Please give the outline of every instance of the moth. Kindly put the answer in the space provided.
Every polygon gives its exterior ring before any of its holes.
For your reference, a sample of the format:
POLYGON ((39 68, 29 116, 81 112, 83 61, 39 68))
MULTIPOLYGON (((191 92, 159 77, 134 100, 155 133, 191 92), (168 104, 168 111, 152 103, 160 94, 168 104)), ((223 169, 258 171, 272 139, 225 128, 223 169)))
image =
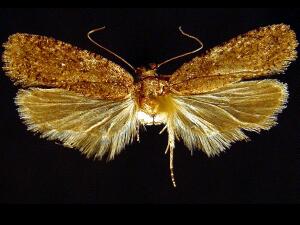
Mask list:
POLYGON ((79 150, 87 156, 99 159, 105 156, 110 160, 122 151, 126 145, 139 138, 139 128, 149 125, 164 125, 163 131, 168 131, 168 143, 166 151, 170 157, 170 169, 172 184, 176 186, 173 169, 173 157, 176 140, 182 141, 190 151, 201 150, 209 156, 214 156, 228 148, 233 142, 249 139, 244 131, 255 131, 268 130, 276 124, 276 117, 286 105, 288 96, 287 85, 275 79, 262 79, 274 74, 283 73, 291 62, 296 59, 296 48, 298 44, 295 33, 288 25, 279 24, 259 28, 234 38, 223 44, 214 48, 184 64, 171 75, 159 75, 158 70, 162 65, 181 57, 198 52, 204 46, 199 39, 180 30, 183 35, 197 41, 201 47, 195 50, 170 59, 158 64, 152 64, 148 67, 135 68, 120 56, 102 46, 91 38, 91 34, 105 27, 88 32, 89 39, 101 48, 112 54, 128 65, 132 73, 109 60, 101 56, 48 37, 21 33, 11 35, 5 44, 3 57, 5 74, 17 85, 21 87, 16 96, 15 100, 20 116, 31 131, 40 133, 42 137, 51 140, 59 140, 65 146, 79 150))

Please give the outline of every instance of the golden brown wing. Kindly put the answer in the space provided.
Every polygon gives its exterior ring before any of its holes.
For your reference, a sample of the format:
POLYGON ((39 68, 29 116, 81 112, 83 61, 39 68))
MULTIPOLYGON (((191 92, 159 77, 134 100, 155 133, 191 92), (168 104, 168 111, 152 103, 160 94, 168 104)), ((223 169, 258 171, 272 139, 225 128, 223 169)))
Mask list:
POLYGON ((89 157, 93 157, 102 158, 106 153, 111 160, 124 148, 126 144, 131 143, 138 134, 137 107, 135 100, 130 97, 120 100, 105 100, 88 98, 74 92, 55 88, 49 89, 32 88, 28 90, 20 90, 17 95, 16 100, 21 118, 25 120, 29 130, 40 133, 49 140, 60 140, 66 147, 70 147, 78 149, 89 157))
POLYGON ((207 52, 204 56, 196 57, 191 61, 186 63, 173 74, 170 79, 170 84, 173 90, 182 94, 197 94, 217 89, 227 84, 239 81, 245 79, 255 78, 284 72, 291 61, 295 60, 297 54, 295 50, 298 44, 295 33, 288 25, 280 24, 260 28, 239 36, 220 46, 218 46, 207 52))
POLYGON ((77 92, 86 96, 107 99, 114 99, 123 98, 128 95, 133 87, 133 78, 129 73, 114 63, 100 56, 78 48, 66 43, 42 36, 26 34, 13 34, 4 45, 5 49, 3 57, 7 74, 16 84, 20 84, 24 87, 40 87, 61 88, 77 92))
POLYGON ((258 81, 244 81, 227 85, 217 90, 198 95, 185 95, 181 96, 173 95, 166 96, 168 104, 168 108, 173 110, 168 111, 167 127, 169 134, 169 146, 174 147, 175 137, 182 140, 190 150, 196 149, 200 149, 210 156, 217 154, 229 147, 232 142, 248 139, 243 130, 259 132, 261 130, 267 130, 276 124, 276 119, 277 115, 285 106, 287 100, 288 94, 286 85, 275 80, 265 80, 258 81))

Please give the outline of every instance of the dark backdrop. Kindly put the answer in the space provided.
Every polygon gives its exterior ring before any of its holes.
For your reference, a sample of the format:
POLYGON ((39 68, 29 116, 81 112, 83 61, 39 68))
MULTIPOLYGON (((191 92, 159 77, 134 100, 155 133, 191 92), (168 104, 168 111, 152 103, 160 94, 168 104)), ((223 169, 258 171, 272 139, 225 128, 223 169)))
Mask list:
MULTIPOLYGON (((288 83, 290 95, 288 106, 278 118, 279 125, 262 134, 248 133, 252 141, 235 143, 229 150, 217 157, 210 159, 200 151, 191 156, 182 143, 177 143, 175 154, 175 171, 178 187, 172 188, 169 175, 168 158, 164 153, 167 142, 166 134, 159 135, 160 127, 148 127, 146 132, 141 132, 141 143, 130 144, 113 162, 87 160, 78 152, 39 138, 26 130, 18 116, 13 100, 16 94, 17 89, 2 71, 0 79, 0 100, 1 104, 0 115, 1 146, 0 151, 0 203, 7 203, 286 203, 299 202, 297 186, 298 182, 297 175, 299 160, 299 124, 299 63, 293 62, 286 73, 278 78, 282 81, 288 83)), ((296 9, 21 9, 0 9, 0 43, 5 42, 10 34, 21 32, 51 36, 88 50, 101 54, 118 63, 116 59, 106 54, 88 41, 85 35, 92 28, 107 25, 107 30, 94 36, 105 46, 117 52, 137 67, 152 62, 158 62, 195 47, 195 43, 180 36, 177 28, 181 24, 185 31, 198 37, 204 42, 206 50, 237 35, 258 27, 283 22, 291 25, 300 38, 300 10, 296 9)), ((164 67, 162 73, 170 73, 184 62, 182 60, 164 67)))

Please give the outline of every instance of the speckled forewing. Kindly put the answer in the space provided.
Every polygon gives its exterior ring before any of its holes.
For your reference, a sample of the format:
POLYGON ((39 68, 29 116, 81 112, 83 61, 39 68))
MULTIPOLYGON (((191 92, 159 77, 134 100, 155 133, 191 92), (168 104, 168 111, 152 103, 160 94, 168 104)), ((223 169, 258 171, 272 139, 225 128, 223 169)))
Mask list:
POLYGON ((294 31, 287 25, 279 24, 260 28, 239 36, 220 46, 218 46, 207 52, 204 56, 196 57, 191 61, 186 63, 173 74, 170 79, 170 84, 172 89, 183 94, 198 94, 217 89, 227 84, 239 81, 243 79, 249 79, 283 72, 292 60, 296 59, 296 53, 295 49, 298 45, 294 31))
POLYGON ((129 73, 114 63, 98 55, 77 48, 69 44, 50 38, 42 36, 26 34, 15 34, 10 36, 8 40, 4 45, 5 49, 3 57, 7 74, 16 84, 20 84, 24 87, 31 87, 35 86, 42 87, 62 88, 68 90, 74 91, 83 95, 97 98, 114 99, 123 98, 129 94, 133 87, 133 78, 129 73))

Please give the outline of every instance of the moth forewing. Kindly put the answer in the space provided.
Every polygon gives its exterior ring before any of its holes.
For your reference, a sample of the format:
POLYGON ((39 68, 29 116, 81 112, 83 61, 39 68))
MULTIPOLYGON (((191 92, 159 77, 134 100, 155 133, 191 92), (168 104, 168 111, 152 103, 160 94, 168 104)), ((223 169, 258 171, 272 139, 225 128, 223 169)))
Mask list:
POLYGON ((186 95, 193 94, 199 94, 220 88, 228 84, 242 80, 256 78, 261 78, 267 76, 284 72, 291 61, 295 60, 297 56, 296 48, 298 45, 295 32, 287 25, 281 24, 263 27, 252 31, 232 39, 222 45, 215 47, 202 56, 198 56, 183 65, 170 77, 170 86, 177 91, 186 95))
POLYGON ((24 87, 37 87, 60 88, 75 92, 91 98, 108 99, 120 99, 125 97, 130 94, 133 88, 133 78, 125 69, 101 56, 78 48, 66 43, 44 36, 28 34, 22 34, 18 33, 10 36, 8 40, 4 45, 5 50, 3 54, 3 60, 5 64, 4 69, 9 77, 18 84, 24 87))

